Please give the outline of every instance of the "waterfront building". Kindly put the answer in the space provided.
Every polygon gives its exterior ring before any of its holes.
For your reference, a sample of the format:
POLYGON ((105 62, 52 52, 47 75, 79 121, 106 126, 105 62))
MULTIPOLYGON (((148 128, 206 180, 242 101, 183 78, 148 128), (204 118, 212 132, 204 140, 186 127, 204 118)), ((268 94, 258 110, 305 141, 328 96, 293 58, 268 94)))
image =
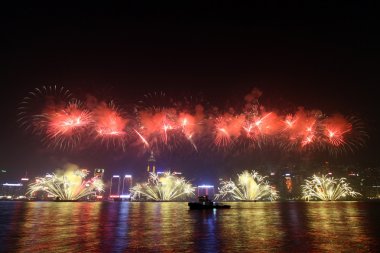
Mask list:
POLYGON ((22 177, 24 178, 21 178, 21 184, 23 185, 21 191, 22 196, 26 196, 28 188, 29 180, 30 179, 26 177, 22 177))
POLYGON ((213 199, 213 198, 215 194, 214 186, 212 185, 198 185, 197 188, 197 197, 202 196, 208 195, 209 199, 213 199))
POLYGON ((19 183, 3 183, 2 186, 0 196, 0 198, 5 199, 5 198, 12 199, 16 198, 20 196, 24 196, 23 193, 23 184, 19 183))
POLYGON ((113 199, 116 198, 120 198, 120 186, 121 180, 119 175, 113 175, 111 179, 110 188, 110 190, 109 197, 113 199))
POLYGON ((130 199, 131 195, 130 192, 130 188, 132 188, 132 175, 127 175, 129 174, 125 175, 123 179, 121 192, 120 197, 122 199, 130 199))

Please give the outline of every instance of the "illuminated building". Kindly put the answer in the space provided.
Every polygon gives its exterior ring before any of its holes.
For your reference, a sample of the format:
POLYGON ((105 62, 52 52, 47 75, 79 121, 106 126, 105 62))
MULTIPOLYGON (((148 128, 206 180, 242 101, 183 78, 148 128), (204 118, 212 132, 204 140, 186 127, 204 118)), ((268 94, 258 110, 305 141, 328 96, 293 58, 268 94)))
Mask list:
POLYGON ((132 188, 132 175, 125 175, 123 179, 121 192, 120 197, 120 198, 125 199, 130 199, 131 194, 130 192, 130 188, 132 188))
POLYGON ((214 194, 215 194, 214 190, 214 186, 212 185, 201 185, 197 186, 197 197, 206 195, 210 197, 210 199, 213 198, 214 194))
POLYGON ((113 175, 112 179, 111 177, 110 192, 109 197, 113 199, 118 198, 120 198, 120 176, 118 175, 113 175))
POLYGON ((290 173, 286 173, 284 176, 285 188, 287 192, 287 193, 291 193, 293 189, 293 182, 291 176, 291 174, 290 173))
POLYGON ((156 171, 156 161, 152 150, 151 153, 151 154, 148 160, 147 171, 148 172, 150 172, 155 173, 156 171))
POLYGON ((98 177, 99 179, 103 179, 104 171, 104 169, 96 168, 94 171, 94 177, 98 177))
POLYGON ((24 198, 25 198, 27 190, 29 179, 29 178, 24 177, 22 178, 21 179, 21 183, 4 183, 2 184, 2 188, 0 194, 3 198, 5 197, 10 199, 14 199, 19 198, 17 199, 24 198))
POLYGON ((13 199, 18 197, 20 196, 24 196, 23 191, 22 193, 23 188, 23 184, 19 183, 3 183, 2 186, 0 197, 3 198, 13 199))
POLYGON ((281 197, 289 200, 298 199, 301 195, 301 185, 303 184, 304 180, 304 176, 298 173, 291 173, 287 172, 289 173, 282 174, 282 178, 279 185, 279 189, 281 193, 281 197))
POLYGON ((24 177, 22 178, 21 179, 21 183, 23 184, 22 189, 22 193, 21 191, 22 196, 26 196, 27 190, 28 190, 27 187, 28 189, 29 178, 25 177, 24 177))

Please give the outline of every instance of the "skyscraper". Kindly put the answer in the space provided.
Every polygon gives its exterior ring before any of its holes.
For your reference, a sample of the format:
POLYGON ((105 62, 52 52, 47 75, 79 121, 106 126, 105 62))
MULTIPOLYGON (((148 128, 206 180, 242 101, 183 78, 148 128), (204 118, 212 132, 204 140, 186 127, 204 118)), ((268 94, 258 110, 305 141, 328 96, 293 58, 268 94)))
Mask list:
POLYGON ((152 150, 151 153, 151 154, 148 160, 147 171, 148 172, 150 172, 155 173, 156 171, 156 161, 152 150))
POLYGON ((198 197, 201 196, 207 195, 211 199, 213 198, 215 193, 214 190, 214 186, 212 185, 201 185, 197 186, 197 195, 198 197))
POLYGON ((118 175, 113 175, 111 179, 110 190, 110 192, 109 197, 114 199, 116 198, 120 198, 120 176, 118 175))
POLYGON ((132 175, 125 175, 123 179, 122 186, 122 188, 120 198, 125 199, 130 199, 130 189, 132 186, 132 175))

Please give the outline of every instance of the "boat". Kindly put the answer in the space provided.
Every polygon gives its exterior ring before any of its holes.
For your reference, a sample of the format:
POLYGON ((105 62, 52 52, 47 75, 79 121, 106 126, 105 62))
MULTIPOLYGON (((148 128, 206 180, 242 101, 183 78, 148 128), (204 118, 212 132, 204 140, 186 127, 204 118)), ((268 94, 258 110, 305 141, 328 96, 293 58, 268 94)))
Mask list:
POLYGON ((189 202, 188 205, 190 208, 190 210, 211 209, 227 209, 231 207, 230 205, 225 205, 221 203, 214 202, 210 200, 209 200, 207 195, 203 196, 199 196, 198 198, 198 202, 189 202))

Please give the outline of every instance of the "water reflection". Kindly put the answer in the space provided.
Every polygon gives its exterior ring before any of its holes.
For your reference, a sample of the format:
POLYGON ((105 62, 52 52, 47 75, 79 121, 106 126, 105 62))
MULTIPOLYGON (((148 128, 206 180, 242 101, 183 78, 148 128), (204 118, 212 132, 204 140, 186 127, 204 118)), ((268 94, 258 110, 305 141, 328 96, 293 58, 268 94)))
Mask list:
POLYGON ((232 244, 226 244, 225 248, 242 250, 245 252, 260 252, 265 251, 269 248, 273 250, 277 250, 281 247, 283 235, 283 231, 279 229, 281 222, 279 212, 278 203, 274 202, 270 203, 240 203, 237 207, 237 215, 227 216, 230 225, 225 228, 233 232, 229 235, 235 237, 236 241, 232 244), (240 229, 234 229, 237 225, 240 229), (237 219, 237 222, 234 222, 233 219, 237 219))
POLYGON ((220 235, 217 231, 218 229, 218 215, 225 210, 188 210, 188 221, 191 225, 192 230, 190 234, 193 242, 193 249, 198 252, 218 252, 221 246, 221 242, 220 235))
POLYGON ((25 221, 20 230, 20 238, 18 242, 15 246, 22 252, 76 252, 84 250, 94 249, 98 248, 99 241, 96 235, 97 219, 99 211, 100 203, 75 203, 34 202, 32 203, 26 203, 25 221))
POLYGON ((281 249, 287 252, 296 249, 300 252, 312 252, 312 247, 315 238, 308 237, 309 223, 309 218, 307 215, 306 211, 308 203, 302 202, 284 202, 276 204, 280 212, 281 224, 279 228, 283 233, 283 237, 282 242, 281 249))
POLYGON ((273 202, 257 203, 240 202, 230 203, 232 209, 214 210, 189 210, 186 203, 113 202, 75 203, 37 202, 1 202, 0 207, 0 251, 9 252, 160 252, 264 252, 272 251, 287 252, 339 252, 343 251, 366 252, 374 252, 379 248, 380 218, 379 220, 380 203, 352 202, 273 202))
POLYGON ((137 249, 143 251, 156 251, 159 249, 164 249, 170 252, 185 252, 192 244, 191 237, 193 233, 192 227, 189 225, 189 221, 187 218, 187 208, 186 203, 172 203, 165 202, 161 203, 130 203, 131 206, 130 219, 131 230, 129 234, 130 244, 128 245, 128 249, 137 249))
POLYGON ((349 249, 354 252, 370 252, 370 246, 369 239, 366 229, 366 223, 365 214, 358 204, 357 202, 315 202, 313 203, 309 203, 310 207, 306 210, 309 217, 310 228, 308 237, 313 238, 317 238, 318 240, 314 245, 315 250, 323 252, 341 252, 349 249))

